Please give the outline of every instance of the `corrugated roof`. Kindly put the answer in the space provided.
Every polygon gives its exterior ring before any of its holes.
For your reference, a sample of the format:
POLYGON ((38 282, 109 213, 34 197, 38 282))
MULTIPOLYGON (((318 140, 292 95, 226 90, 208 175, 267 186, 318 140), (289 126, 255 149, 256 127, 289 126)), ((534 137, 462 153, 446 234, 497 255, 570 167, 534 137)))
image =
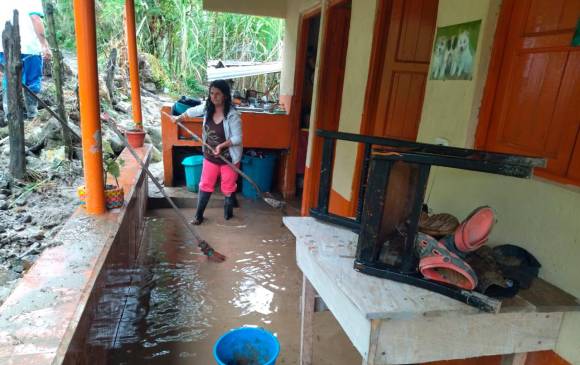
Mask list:
POLYGON ((220 79, 229 79, 245 77, 272 73, 281 72, 282 68, 282 62, 270 62, 255 65, 237 66, 219 68, 211 67, 207 67, 207 75, 208 81, 212 81, 220 79))

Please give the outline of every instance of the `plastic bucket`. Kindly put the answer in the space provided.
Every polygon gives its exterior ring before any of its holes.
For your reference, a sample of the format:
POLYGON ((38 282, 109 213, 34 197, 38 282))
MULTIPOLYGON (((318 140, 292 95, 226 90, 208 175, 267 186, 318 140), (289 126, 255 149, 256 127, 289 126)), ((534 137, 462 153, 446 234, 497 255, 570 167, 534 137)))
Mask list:
POLYGON ((194 192, 198 193, 203 163, 203 155, 194 155, 185 158, 182 162, 185 170, 186 186, 188 191, 194 192))
MULTIPOLYGON (((277 156, 272 154, 266 154, 262 158, 245 155, 242 159, 242 171, 248 175, 258 186, 262 192, 269 192, 272 186, 273 174, 277 156)), ((256 190, 245 178, 242 183, 242 193, 245 198, 255 199, 259 196, 256 190)))
POLYGON ((274 365, 280 350, 280 346, 276 337, 269 332, 261 328, 251 327, 243 327, 231 330, 220 337, 215 344, 213 350, 214 357, 218 365, 274 365))

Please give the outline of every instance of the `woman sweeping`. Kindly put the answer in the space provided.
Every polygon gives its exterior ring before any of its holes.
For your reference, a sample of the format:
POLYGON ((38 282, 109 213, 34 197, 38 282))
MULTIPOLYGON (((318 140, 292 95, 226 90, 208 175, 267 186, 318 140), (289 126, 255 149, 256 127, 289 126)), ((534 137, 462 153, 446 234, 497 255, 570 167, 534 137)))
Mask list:
MULTIPOLYGON (((215 154, 208 148, 203 147, 204 158, 200 183, 197 209, 192 223, 198 225, 203 222, 205 209, 212 194, 218 177, 221 177, 221 192, 225 195, 224 206, 224 218, 228 220, 233 217, 234 197, 233 195, 237 189, 238 174, 219 157, 220 154, 238 167, 242 156, 242 129, 240 115, 232 106, 230 86, 225 80, 215 80, 210 84, 209 95, 206 105, 206 111, 203 123, 203 129, 202 140, 214 150, 215 154)), ((172 120, 182 122, 183 117, 187 115, 187 111, 172 120)))

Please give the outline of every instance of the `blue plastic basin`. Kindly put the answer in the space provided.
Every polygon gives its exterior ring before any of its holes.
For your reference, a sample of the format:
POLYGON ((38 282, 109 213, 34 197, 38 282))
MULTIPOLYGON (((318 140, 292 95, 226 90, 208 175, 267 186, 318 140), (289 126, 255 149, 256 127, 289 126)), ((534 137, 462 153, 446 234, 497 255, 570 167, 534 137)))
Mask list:
POLYGON ((280 346, 276 337, 269 332, 261 328, 251 327, 243 327, 231 330, 220 337, 215 344, 213 350, 214 357, 218 365, 274 365, 280 350, 280 346))

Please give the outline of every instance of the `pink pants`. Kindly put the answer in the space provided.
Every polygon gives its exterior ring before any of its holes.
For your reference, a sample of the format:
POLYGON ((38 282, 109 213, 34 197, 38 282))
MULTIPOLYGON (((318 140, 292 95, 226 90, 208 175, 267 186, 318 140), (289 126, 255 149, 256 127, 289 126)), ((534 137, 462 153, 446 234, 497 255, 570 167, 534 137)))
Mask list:
MULTIPOLYGON (((204 159, 201 177, 199 187, 200 191, 213 192, 218 177, 221 176, 221 191, 224 195, 229 196, 237 190, 237 184, 238 174, 229 166, 227 164, 221 165, 216 164, 204 159)), ((239 167, 239 164, 235 165, 239 167)))

